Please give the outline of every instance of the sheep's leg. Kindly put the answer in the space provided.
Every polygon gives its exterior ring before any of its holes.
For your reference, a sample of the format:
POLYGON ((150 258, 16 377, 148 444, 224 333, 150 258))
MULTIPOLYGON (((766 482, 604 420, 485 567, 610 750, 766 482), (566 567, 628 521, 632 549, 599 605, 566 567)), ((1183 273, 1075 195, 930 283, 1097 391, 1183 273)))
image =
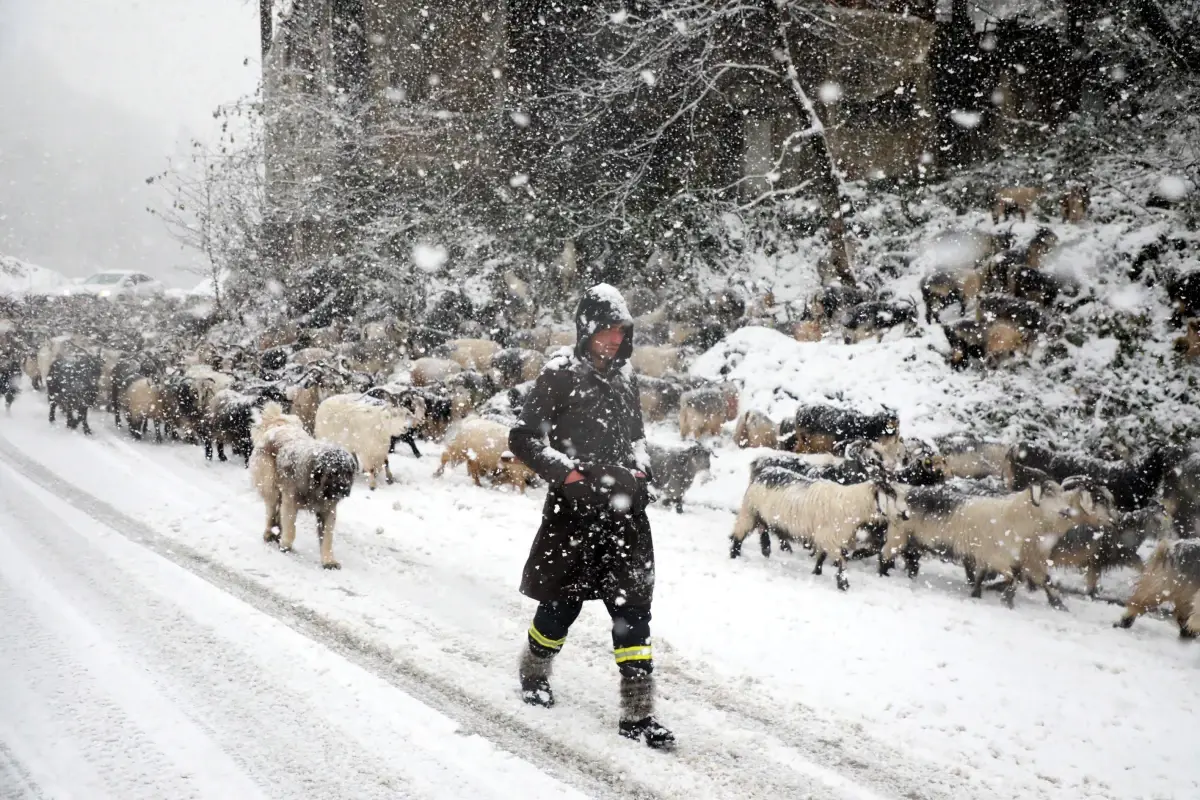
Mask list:
POLYGON ((1086 576, 1087 596, 1092 599, 1095 599, 1098 593, 1098 583, 1101 571, 1100 567, 1094 560, 1090 560, 1085 571, 1086 576))
POLYGON ((49 421, 51 424, 55 424, 55 404, 52 399, 49 403, 49 421))
POLYGON ((820 550, 817 555, 815 564, 813 574, 818 576, 822 574, 822 567, 827 555, 826 551, 820 550))
POLYGON ((788 537, 781 535, 779 537, 779 548, 781 552, 789 553, 793 552, 791 541, 788 537))
POLYGON ((1004 604, 1009 608, 1013 608, 1017 589, 1021 581, 1020 574, 1020 568, 1015 568, 1010 578, 1009 582, 1005 585, 1002 596, 1004 604))
POLYGON ((743 540, 743 539, 737 537, 735 532, 731 537, 730 558, 737 558, 740 556, 743 540))
POLYGON ((449 450, 446 450, 442 455, 438 469, 434 472, 434 477, 441 477, 444 473, 446 467, 451 458, 449 450))
POLYGON ((772 546, 771 544, 770 531, 765 529, 760 532, 760 550, 764 558, 770 558, 772 546))
POLYGON ((905 545, 902 551, 902 556, 905 563, 905 570, 906 576, 910 579, 914 579, 918 576, 920 567, 921 551, 919 547, 910 539, 905 545))
POLYGON ((467 464, 468 473, 475 485, 481 487, 482 485, 480 479, 483 473, 483 470, 477 461, 473 459, 468 459, 467 464))
POLYGON ((333 557, 333 540, 336 517, 336 509, 332 508, 317 514, 317 530, 320 546, 322 566, 326 569, 340 569, 342 565, 333 557))
POLYGON ((368 486, 371 491, 375 491, 377 487, 377 481, 376 477, 377 471, 376 469, 372 469, 367 472, 368 478, 368 486))
POLYGON ((224 443, 220 440, 216 440, 216 449, 218 458, 220 462, 224 463, 228 460, 224 451, 224 443))
POLYGON ((390 468, 390 465, 386 460, 384 466, 386 484, 391 485, 395 482, 393 474, 390 468))
POLYGON ((279 509, 280 533, 280 540, 279 547, 281 551, 287 552, 293 548, 296 531, 297 503, 295 498, 290 491, 282 491, 279 509))
POLYGON ((264 542, 278 542, 280 537, 279 533, 281 525, 280 514, 280 499, 278 492, 274 492, 274 498, 265 501, 266 511, 266 520, 263 538, 264 542))
POLYGON ((1186 639, 1192 639, 1197 638, 1200 631, 1193 631, 1188 625, 1188 620, 1192 613, 1193 607, 1192 598, 1194 594, 1190 589, 1186 593, 1186 598, 1175 602, 1175 617, 1180 630, 1180 637, 1186 639))
POLYGON ((1132 626, 1137 617, 1160 605, 1163 599, 1160 587, 1162 582, 1144 574, 1142 578, 1135 587, 1122 616, 1113 627, 1128 628, 1132 626))
POLYGON ((975 572, 974 580, 972 583, 972 590, 970 596, 975 599, 981 598, 984 579, 987 570, 977 569, 975 572))
POLYGON ((849 587, 849 582, 847 577, 845 576, 844 569, 848 553, 846 549, 842 548, 835 563, 837 568, 836 581, 838 589, 845 592, 849 587))
POLYGON ((975 583, 976 579, 976 563, 973 556, 968 555, 963 558, 962 562, 966 578, 969 583, 975 583))
POLYGON ((675 509, 677 513, 682 514, 683 512, 683 507, 682 498, 679 498, 674 501, 675 503, 675 509))
POLYGON ((206 460, 211 461, 213 454, 213 442, 209 439, 205 439, 203 445, 204 443, 204 455, 206 460))

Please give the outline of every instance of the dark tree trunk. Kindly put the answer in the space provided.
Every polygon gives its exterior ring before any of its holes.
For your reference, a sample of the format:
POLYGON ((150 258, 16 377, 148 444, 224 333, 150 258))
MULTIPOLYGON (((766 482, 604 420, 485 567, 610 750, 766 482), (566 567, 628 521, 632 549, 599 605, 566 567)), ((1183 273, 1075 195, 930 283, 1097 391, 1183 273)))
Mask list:
POLYGON ((845 239, 846 230, 844 206, 849 205, 842 191, 842 183, 833 154, 829 148, 823 124, 806 90, 801 83, 795 57, 796 49, 803 45, 795 40, 789 10, 781 9, 775 0, 764 0, 763 7, 769 29, 774 32, 775 45, 783 61, 778 65, 786 71, 780 78, 780 87, 794 110, 798 125, 808 125, 801 139, 801 151, 812 168, 813 189, 821 204, 827 220, 827 233, 830 247, 829 264, 831 271, 845 284, 853 286, 855 282, 845 239))
POLYGON ((271 43, 273 35, 272 4, 272 0, 259 0, 260 22, 260 36, 261 54, 264 70, 267 56, 271 43))

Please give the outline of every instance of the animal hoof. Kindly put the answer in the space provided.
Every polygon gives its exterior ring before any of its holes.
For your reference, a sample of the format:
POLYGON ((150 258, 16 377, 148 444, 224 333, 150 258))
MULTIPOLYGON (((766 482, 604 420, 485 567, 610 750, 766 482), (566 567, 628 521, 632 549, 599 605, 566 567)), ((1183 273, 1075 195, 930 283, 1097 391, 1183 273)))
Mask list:
POLYGON ((340 563, 336 561, 331 561, 327 562, 323 562, 322 567, 327 570, 337 570, 341 569, 340 563))
POLYGON ((1114 628, 1120 628, 1127 629, 1131 627, 1134 621, 1131 619, 1122 618, 1112 624, 1114 628))
POLYGON ((263 534, 263 541, 269 543, 278 542, 280 537, 279 534, 271 531, 269 531, 263 534))
POLYGON ((837 581, 837 588, 842 591, 848 590, 849 586, 848 580, 840 577, 837 581))
POLYGON ((289 546, 285 546, 280 543, 279 551, 283 553, 288 553, 293 549, 289 546))

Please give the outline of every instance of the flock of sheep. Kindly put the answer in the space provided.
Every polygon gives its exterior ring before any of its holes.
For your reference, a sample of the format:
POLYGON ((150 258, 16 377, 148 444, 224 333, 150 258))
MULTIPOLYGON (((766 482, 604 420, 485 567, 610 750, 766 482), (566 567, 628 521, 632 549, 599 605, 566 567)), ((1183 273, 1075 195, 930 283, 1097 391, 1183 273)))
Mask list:
POLYGON ((731 556, 739 557, 745 537, 758 531, 764 557, 770 555, 772 534, 787 551, 796 540, 815 553, 814 574, 820 574, 827 556, 834 558, 839 589, 848 589, 844 568, 847 559, 877 555, 880 575, 887 575, 899 556, 910 578, 916 576, 924 553, 961 562, 975 598, 993 578, 1010 608, 1021 583, 1044 591, 1052 607, 1064 607, 1059 590, 1051 582, 1052 568, 1074 568, 1085 572, 1089 596, 1095 597, 1102 572, 1123 565, 1143 570, 1120 625, 1127 628, 1139 614, 1169 601, 1185 638, 1200 634, 1200 541, 1192 540, 1200 514, 1200 456, 1182 447, 1156 445, 1140 458, 1117 462, 1057 453, 1030 443, 1011 445, 959 439, 931 444, 900 438, 899 420, 889 412, 871 415, 825 406, 802 406, 793 417, 776 426, 756 411, 744 412, 734 433, 737 445, 775 447, 776 451, 753 459, 749 482, 732 533, 731 556), (1160 540, 1145 565, 1137 551, 1149 537, 1160 540))
MULTIPOLYGON (((682 445, 650 447, 658 496, 681 512, 683 495, 710 464, 712 439, 731 426, 737 446, 770 449, 755 459, 732 535, 734 557, 746 536, 758 531, 765 556, 775 535, 787 551, 795 541, 813 550, 817 574, 832 555, 840 588, 847 588, 845 561, 874 554, 884 575, 899 556, 912 576, 925 552, 961 561, 975 597, 996 577, 1010 605, 1021 582, 1043 590, 1053 605, 1063 604, 1049 574, 1056 565, 1082 568, 1094 595, 1101 572, 1118 565, 1142 566, 1137 550, 1148 537, 1163 538, 1145 567, 1122 624, 1161 602, 1172 602, 1183 634, 1200 633, 1200 548, 1189 541, 1200 513, 1200 456, 1163 446, 1125 463, 1069 457, 1026 444, 904 441, 894 413, 868 415, 829 406, 803 406, 781 423, 754 409, 739 409, 739 386, 686 374, 686 361, 741 325, 770 325, 801 338, 804 322, 779 324, 769 295, 747 303, 731 292, 666 305, 647 290, 630 290, 626 298, 636 318, 632 366, 648 423, 677 418, 682 445)), ((69 426, 89 431, 88 411, 103 405, 134 436, 194 442, 224 462, 227 448, 247 465, 266 506, 265 538, 291 548, 297 509, 317 514, 323 566, 336 568, 331 544, 337 506, 361 471, 374 491, 380 478, 393 482, 387 456, 401 443, 420 456, 417 438, 445 444, 437 475, 462 463, 475 483, 509 484, 523 491, 537 478, 507 450, 508 435, 529 389, 551 352, 574 344, 574 330, 552 325, 483 331, 461 294, 419 323, 391 317, 312 329, 290 320, 248 335, 242 326, 202 324, 164 303, 115 313, 102 301, 68 298, 23 307, 12 303, 0 317, 0 391, 11 405, 21 371, 48 397, 50 421, 61 408, 69 426)), ((973 296, 985 314, 1002 306, 999 294, 934 292, 939 283, 928 277, 927 313, 936 313, 939 296, 963 305, 973 296)), ((878 300, 865 300, 843 315, 848 328, 871 328, 886 317, 878 300)), ((1028 260, 996 288, 1015 292, 1012 302, 1033 303, 1028 260)), ((835 288, 820 293, 809 306, 823 320, 845 297, 835 288)), ((978 284, 996 280, 991 266, 978 284)))

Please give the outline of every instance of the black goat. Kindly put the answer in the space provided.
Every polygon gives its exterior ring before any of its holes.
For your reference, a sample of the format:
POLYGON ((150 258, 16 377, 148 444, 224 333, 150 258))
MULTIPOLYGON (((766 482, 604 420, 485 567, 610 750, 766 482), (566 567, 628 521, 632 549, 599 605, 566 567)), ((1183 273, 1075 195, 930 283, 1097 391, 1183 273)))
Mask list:
POLYGON ((1030 486, 1041 472, 1059 483, 1073 476, 1086 476, 1112 492, 1116 512, 1128 512, 1143 508, 1155 498, 1167 472, 1175 468, 1183 460, 1185 453, 1181 448, 1161 445, 1155 446, 1143 457, 1135 461, 1106 461, 1085 456, 1071 456, 1057 453, 1029 443, 1022 443, 1009 450, 1006 466, 1006 478, 1012 491, 1021 491, 1030 486))
POLYGON ((99 384, 103 366, 99 356, 84 352, 70 352, 54 361, 49 370, 46 380, 47 393, 49 401, 49 422, 55 423, 56 407, 61 407, 66 415, 67 427, 72 430, 81 425, 85 435, 92 434, 87 417, 88 409, 97 403, 99 392, 99 384))

